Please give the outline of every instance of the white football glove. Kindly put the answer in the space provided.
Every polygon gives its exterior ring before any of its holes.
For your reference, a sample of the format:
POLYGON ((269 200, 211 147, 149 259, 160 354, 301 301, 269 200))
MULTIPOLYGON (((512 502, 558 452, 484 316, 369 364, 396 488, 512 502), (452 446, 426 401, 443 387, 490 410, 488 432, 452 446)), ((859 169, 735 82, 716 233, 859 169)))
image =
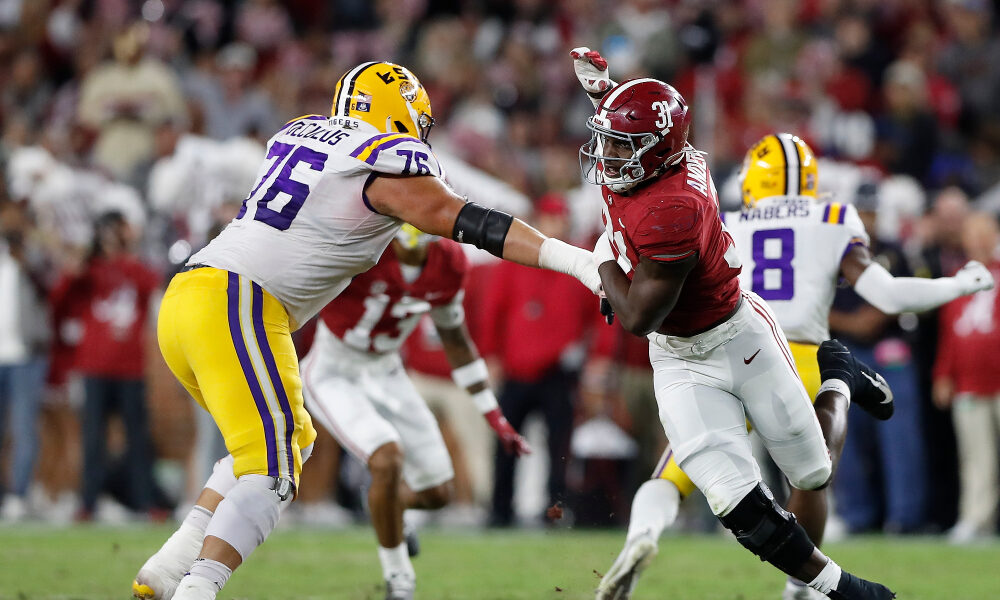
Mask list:
POLYGON ((571 275, 576 278, 596 295, 603 293, 602 282, 591 252, 564 242, 555 238, 546 238, 542 243, 539 253, 538 262, 539 267, 571 275))
POLYGON ((972 260, 967 263, 953 276, 958 283, 964 295, 972 294, 980 291, 992 289, 995 283, 992 274, 982 263, 972 260))
POLYGON ((594 264, 598 267, 605 262, 616 260, 607 232, 605 231, 598 239, 594 248, 593 255, 594 264))
POLYGON ((574 68, 576 76, 596 107, 607 91, 617 84, 611 79, 607 62, 598 51, 593 51, 586 47, 579 47, 571 50, 571 55, 574 60, 574 68))

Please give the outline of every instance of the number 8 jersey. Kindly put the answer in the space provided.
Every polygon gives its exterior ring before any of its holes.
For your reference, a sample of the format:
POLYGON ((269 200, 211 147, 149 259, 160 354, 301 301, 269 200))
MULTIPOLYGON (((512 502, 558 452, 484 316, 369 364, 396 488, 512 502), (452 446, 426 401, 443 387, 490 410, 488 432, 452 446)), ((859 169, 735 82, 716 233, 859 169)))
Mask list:
POLYGON ((267 157, 259 170, 257 179, 237 216, 217 237, 189 260, 189 264, 202 264, 235 272, 256 282, 282 303, 291 318, 293 330, 307 321, 349 284, 352 277, 373 267, 402 224, 399 220, 376 212, 365 197, 365 187, 376 174, 442 176, 442 169, 428 146, 410 135, 377 132, 372 126, 353 118, 310 115, 289 122, 267 142, 267 157))
POLYGON ((822 203, 805 196, 776 196, 759 200, 755 207, 736 212, 725 212, 722 216, 744 264, 740 279, 741 287, 752 290, 770 304, 788 341, 811 344, 818 344, 829 338, 828 317, 840 274, 840 262, 851 247, 858 244, 868 245, 869 238, 854 206, 840 203, 822 203))

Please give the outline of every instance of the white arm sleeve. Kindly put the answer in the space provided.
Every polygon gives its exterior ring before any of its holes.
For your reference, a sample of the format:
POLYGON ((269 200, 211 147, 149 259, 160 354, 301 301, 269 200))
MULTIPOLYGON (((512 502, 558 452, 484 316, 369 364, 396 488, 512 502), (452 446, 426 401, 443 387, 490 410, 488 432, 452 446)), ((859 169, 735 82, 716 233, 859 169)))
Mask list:
POLYGON ((932 309, 954 300, 964 294, 961 284, 953 277, 930 279, 911 277, 894 277, 883 267, 876 263, 871 263, 858 278, 854 286, 855 291, 865 300, 886 314, 897 314, 903 312, 920 312, 932 309))

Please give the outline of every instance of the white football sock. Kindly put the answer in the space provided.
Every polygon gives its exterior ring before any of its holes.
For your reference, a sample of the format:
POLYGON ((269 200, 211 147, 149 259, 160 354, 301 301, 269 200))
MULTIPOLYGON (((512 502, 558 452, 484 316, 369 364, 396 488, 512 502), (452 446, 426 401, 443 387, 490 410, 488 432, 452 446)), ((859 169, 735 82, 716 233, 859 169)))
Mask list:
POLYGON ((191 575, 189 574, 184 577, 173 596, 172 600, 214 600, 219 589, 214 582, 201 576, 191 575))
POLYGON ((839 582, 842 574, 842 569, 830 558, 827 564, 817 576, 814 580, 808 583, 809 587, 827 595, 830 591, 835 589, 839 582))
POLYGON ((407 546, 405 541, 394 548, 387 548, 379 546, 378 551, 379 559, 382 567, 384 579, 388 580, 393 573, 403 573, 415 579, 415 573, 407 551, 407 546))
POLYGON ((663 479, 651 479, 642 484, 636 493, 631 506, 631 513, 627 536, 627 541, 645 532, 650 532, 656 541, 665 528, 672 524, 677 516, 680 500, 679 491, 673 483, 663 479))
POLYGON ((232 574, 232 570, 224 564, 214 560, 202 558, 195 560, 188 574, 189 576, 202 578, 211 582, 216 586, 218 590, 222 589, 232 574))

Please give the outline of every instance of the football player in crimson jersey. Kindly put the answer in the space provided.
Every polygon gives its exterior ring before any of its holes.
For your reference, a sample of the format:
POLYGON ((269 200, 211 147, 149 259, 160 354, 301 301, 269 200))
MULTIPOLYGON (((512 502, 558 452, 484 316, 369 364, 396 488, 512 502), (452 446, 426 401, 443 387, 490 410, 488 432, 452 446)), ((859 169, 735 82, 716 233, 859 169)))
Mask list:
POLYGON ((437 240, 405 224, 376 265, 353 279, 349 287, 321 311, 315 341, 301 365, 306 406, 312 416, 326 427, 342 446, 368 465, 372 479, 368 492, 369 509, 379 545, 378 552, 387 586, 387 600, 410 600, 415 589, 415 574, 409 559, 403 532, 403 509, 439 509, 450 502, 454 472, 449 455, 435 418, 407 376, 398 351, 424 314, 429 313, 439 335, 456 383, 467 390, 506 450, 518 456, 530 452, 529 446, 505 419, 489 386, 487 367, 470 338, 465 323, 463 282, 468 263, 460 245, 448 240, 437 240))
MULTIPOLYGON (((834 340, 829 340, 829 312, 838 281, 843 277, 859 294, 886 314, 927 311, 963 295, 993 287, 993 278, 982 264, 971 260, 956 276, 936 279, 893 277, 871 258, 866 230, 853 205, 817 200, 818 173, 815 154, 801 138, 787 133, 767 134, 749 149, 739 176, 743 198, 743 210, 722 214, 745 265, 740 275, 742 285, 758 293, 776 313, 778 323, 786 335, 796 368, 810 398, 817 398, 824 369, 836 355, 848 356, 848 350, 834 340)), ((680 501, 696 487, 679 467, 668 447, 652 477, 637 492, 632 505, 637 507, 629 524, 630 538, 647 531, 654 540, 674 521, 680 501), (642 509, 655 504, 655 513, 642 509)), ((786 508, 795 515, 816 545, 822 544, 828 511, 825 489, 808 491, 792 488, 786 508)), ((827 394, 814 405, 836 471, 847 431, 847 402, 831 403, 839 399, 827 394)), ((891 396, 854 395, 851 400, 880 420, 888 419, 895 409, 891 396), (879 402, 865 402, 872 397, 879 402)), ((790 577, 783 592, 783 600, 808 600, 821 594, 790 577)), ((887 388, 883 378, 869 369, 869 376, 887 388)))
MULTIPOLYGON (((767 305, 755 293, 739 289, 740 258, 721 219, 715 187, 704 156, 687 142, 691 114, 682 96, 668 84, 644 77, 616 84, 609 79, 606 60, 585 47, 572 50, 578 77, 595 104, 596 113, 587 122, 593 138, 581 148, 581 168, 588 181, 602 186, 604 231, 594 251, 608 303, 627 331, 649 338, 655 390, 661 421, 678 463, 707 499, 714 513, 746 549, 835 600, 886 599, 896 597, 888 588, 848 573, 818 550, 792 515, 781 508, 763 483, 750 448, 746 420, 756 428, 774 460, 793 487, 810 490, 827 486, 833 473, 831 462, 814 409, 795 371, 786 339, 767 305)), ((629 598, 638 572, 655 554, 655 541, 643 537, 631 539, 597 591, 598 599, 629 598)), ((857 384, 849 368, 827 388, 821 394, 849 395, 857 384)))

